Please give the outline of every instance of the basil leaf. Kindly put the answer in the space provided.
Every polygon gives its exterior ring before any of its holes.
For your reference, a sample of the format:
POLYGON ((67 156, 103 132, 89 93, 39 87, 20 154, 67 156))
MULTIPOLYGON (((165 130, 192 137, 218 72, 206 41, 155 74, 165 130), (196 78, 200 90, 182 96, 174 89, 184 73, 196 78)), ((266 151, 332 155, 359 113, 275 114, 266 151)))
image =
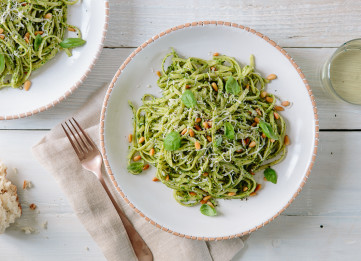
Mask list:
POLYGON ((5 68, 5 58, 3 54, 0 54, 0 76, 2 74, 5 68))
POLYGON ((220 147, 222 143, 223 139, 221 136, 217 138, 216 141, 215 145, 218 147, 220 147))
POLYGON ((217 214, 216 210, 214 210, 216 209, 212 207, 207 204, 203 204, 200 208, 200 212, 204 215, 209 216, 216 216, 217 214))
POLYGON ((259 125, 263 132, 267 137, 271 139, 278 140, 278 138, 273 131, 272 126, 270 124, 263 121, 262 120, 259 124, 259 125))
POLYGON ((59 45, 64 48, 72 48, 81 46, 85 44, 86 42, 86 41, 80 38, 68 38, 64 40, 59 44, 59 45))
POLYGON ((181 99, 184 105, 189 108, 194 108, 192 107, 196 106, 197 102, 192 91, 188 90, 186 90, 182 95, 181 99))
POLYGON ((266 179, 267 180, 275 184, 277 183, 277 173, 272 168, 268 168, 264 170, 264 176, 266 179))
POLYGON ((235 137, 235 133, 234 128, 232 124, 228 122, 225 122, 224 125, 224 132, 225 136, 229 139, 234 139, 235 137))
POLYGON ((239 85, 236 79, 235 79, 231 76, 230 76, 227 81, 226 84, 225 88, 227 92, 232 94, 234 95, 238 95, 241 90, 239 85))
POLYGON ((164 146, 165 150, 170 151, 174 151, 180 148, 181 144, 181 137, 179 133, 174 131, 173 131, 168 134, 167 135, 164 140, 164 146))
POLYGON ((137 163, 132 163, 129 165, 128 165, 127 169, 130 173, 135 174, 140 174, 142 171, 144 165, 142 164, 144 163, 139 163, 139 162, 137 163))
POLYGON ((35 36, 34 46, 34 50, 37 51, 38 51, 39 48, 41 44, 42 40, 42 36, 39 34, 37 34, 36 38, 35 36))

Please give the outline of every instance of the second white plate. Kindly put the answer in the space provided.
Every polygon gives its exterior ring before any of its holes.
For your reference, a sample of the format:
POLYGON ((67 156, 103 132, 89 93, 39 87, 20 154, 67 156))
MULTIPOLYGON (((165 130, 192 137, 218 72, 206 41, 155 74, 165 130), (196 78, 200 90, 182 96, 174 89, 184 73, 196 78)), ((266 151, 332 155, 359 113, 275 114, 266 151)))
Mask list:
POLYGON ((247 28, 233 24, 221 22, 198 22, 173 28, 152 38, 131 54, 116 74, 110 86, 104 102, 101 123, 101 133, 102 151, 107 169, 120 193, 129 204, 150 222, 163 230, 186 237, 209 240, 230 238, 243 235, 259 228, 268 223, 281 213, 295 198, 303 186, 311 170, 315 157, 318 135, 318 123, 314 98, 302 72, 285 51, 263 35, 247 28), (213 51, 234 57, 242 64, 248 64, 250 55, 254 53, 256 60, 256 70, 265 76, 271 73, 278 75, 278 79, 271 82, 266 89, 281 98, 292 102, 294 106, 281 113, 287 120, 287 132, 292 143, 288 148, 288 154, 284 161, 274 167, 279 177, 277 184, 263 182, 263 173, 256 174, 257 181, 263 185, 257 196, 244 200, 220 200, 217 210, 220 214, 215 217, 208 217, 201 214, 198 207, 183 207, 174 200, 171 190, 161 183, 152 181, 155 172, 154 168, 136 176, 127 172, 127 160, 128 146, 127 135, 132 132, 132 114, 128 104, 128 99, 139 105, 142 96, 147 92, 161 97, 160 90, 156 83, 158 77, 155 72, 160 69, 162 59, 172 46, 183 57, 193 56, 211 60, 213 51))

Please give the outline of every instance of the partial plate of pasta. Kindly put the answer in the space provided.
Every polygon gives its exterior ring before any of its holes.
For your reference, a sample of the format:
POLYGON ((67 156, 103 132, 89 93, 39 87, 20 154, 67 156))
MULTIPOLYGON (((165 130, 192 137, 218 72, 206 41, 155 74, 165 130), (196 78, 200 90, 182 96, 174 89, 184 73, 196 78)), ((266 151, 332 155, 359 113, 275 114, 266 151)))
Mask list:
POLYGON ((312 92, 300 69, 284 50, 266 37, 248 28, 229 23, 204 21, 180 26, 153 37, 134 52, 120 68, 109 87, 104 103, 101 119, 101 144, 107 170, 119 192, 136 212, 161 229, 188 238, 208 240, 225 239, 245 235, 265 225, 275 218, 291 203, 302 188, 312 168, 317 147, 318 133, 317 113, 312 92))
POLYGON ((39 2, 30 0, 21 2, 16 0, 5 0, 0 2, 0 120, 26 117, 45 110, 57 104, 71 94, 86 78, 99 55, 104 41, 107 24, 108 2, 84 0, 61 1, 49 0, 39 2))

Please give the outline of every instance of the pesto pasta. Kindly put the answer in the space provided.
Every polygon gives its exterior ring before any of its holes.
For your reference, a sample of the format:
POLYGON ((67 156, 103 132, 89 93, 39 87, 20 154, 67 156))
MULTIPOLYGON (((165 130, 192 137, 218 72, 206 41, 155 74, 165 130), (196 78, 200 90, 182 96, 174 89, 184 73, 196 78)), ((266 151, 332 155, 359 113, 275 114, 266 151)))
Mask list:
POLYGON ((71 1, 59 0, 0 0, 0 89, 9 86, 15 88, 22 88, 23 84, 28 80, 32 72, 41 67, 48 61, 54 57, 61 48, 71 57, 70 48, 76 47, 84 44, 86 42, 81 39, 81 32, 77 27, 67 24, 67 6, 75 4, 78 0, 71 1), (77 38, 70 38, 63 40, 67 30, 77 33, 77 38), (74 44, 69 46, 69 42, 74 44))
POLYGON ((226 56, 214 56, 212 60, 205 60, 193 57, 182 58, 173 50, 163 60, 161 73, 157 83, 162 90, 162 97, 158 98, 146 93, 142 99, 142 104, 137 110, 130 101, 134 116, 134 131, 128 159, 128 171, 135 175, 148 168, 147 162, 156 167, 156 178, 173 190, 176 201, 185 206, 193 206, 200 203, 206 203, 213 208, 217 204, 216 199, 243 199, 255 192, 257 184, 253 176, 255 172, 266 169, 282 160, 286 154, 285 140, 286 134, 286 124, 281 115, 277 112, 276 97, 265 90, 267 80, 255 71, 254 57, 251 55, 250 64, 242 68, 234 58, 226 56), (164 66, 170 58, 172 64, 164 66))

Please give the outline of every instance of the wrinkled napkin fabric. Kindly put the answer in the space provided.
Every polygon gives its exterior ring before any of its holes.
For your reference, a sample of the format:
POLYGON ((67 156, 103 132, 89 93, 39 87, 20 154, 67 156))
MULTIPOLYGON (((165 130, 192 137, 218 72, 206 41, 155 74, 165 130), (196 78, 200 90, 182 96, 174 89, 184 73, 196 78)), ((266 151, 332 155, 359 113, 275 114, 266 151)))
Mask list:
MULTIPOLYGON (((33 154, 45 169, 52 174, 63 191, 77 216, 100 248, 108 261, 123 260, 128 261, 137 260, 121 220, 102 186, 95 175, 83 169, 74 151, 64 133, 60 125, 57 125, 33 147, 33 154)), ((175 261, 179 260, 216 261, 230 260, 244 247, 243 240, 239 238, 228 240, 207 242, 188 239, 176 236, 161 230, 146 221, 128 206, 115 189, 103 167, 103 171, 107 185, 130 220, 150 248, 156 261, 170 260, 175 261)), ((106 90, 105 85, 73 116, 99 146, 99 123, 101 107, 106 90)))

